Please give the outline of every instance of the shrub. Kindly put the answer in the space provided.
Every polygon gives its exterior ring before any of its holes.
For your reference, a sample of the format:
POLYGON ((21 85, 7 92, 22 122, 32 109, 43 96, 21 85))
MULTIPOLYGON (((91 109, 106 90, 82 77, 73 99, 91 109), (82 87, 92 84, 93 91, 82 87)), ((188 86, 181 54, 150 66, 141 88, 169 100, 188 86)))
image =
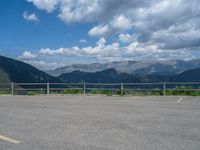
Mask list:
POLYGON ((65 89, 65 90, 60 93, 62 94, 83 94, 83 90, 81 89, 65 89))
POLYGON ((0 95, 4 95, 11 94, 11 91, 7 90, 0 90, 0 95))

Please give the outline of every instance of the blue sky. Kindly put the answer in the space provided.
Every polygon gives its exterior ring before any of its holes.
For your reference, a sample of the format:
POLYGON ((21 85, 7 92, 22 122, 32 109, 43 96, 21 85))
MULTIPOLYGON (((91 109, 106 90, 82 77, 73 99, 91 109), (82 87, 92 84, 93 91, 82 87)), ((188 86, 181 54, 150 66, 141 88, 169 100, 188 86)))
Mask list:
POLYGON ((186 60, 199 58, 200 36, 200 4, 199 0, 189 1, 185 0, 114 0, 39 0, 0 0, 0 14, 1 18, 0 29, 0 54, 6 56, 14 58, 31 64, 41 69, 52 69, 76 63, 89 63, 98 62, 103 63, 108 61, 129 60, 159 60, 182 59, 186 60))
POLYGON ((42 48, 48 47, 52 48, 65 47, 71 47, 75 45, 79 44, 79 40, 86 37, 92 44, 94 39, 88 38, 87 31, 93 26, 90 24, 82 24, 80 28, 80 26, 76 24, 66 24, 61 21, 55 14, 49 14, 43 11, 38 10, 35 6, 25 0, 2 0, 0 3, 1 25, 0 31, 1 35, 0 34, 0 39, 1 45, 0 43, 1 54, 8 56, 15 57, 19 56, 24 50, 36 50, 42 48), (39 16, 40 20, 37 22, 29 22, 24 19, 22 15, 26 11, 29 13, 35 13, 39 16))

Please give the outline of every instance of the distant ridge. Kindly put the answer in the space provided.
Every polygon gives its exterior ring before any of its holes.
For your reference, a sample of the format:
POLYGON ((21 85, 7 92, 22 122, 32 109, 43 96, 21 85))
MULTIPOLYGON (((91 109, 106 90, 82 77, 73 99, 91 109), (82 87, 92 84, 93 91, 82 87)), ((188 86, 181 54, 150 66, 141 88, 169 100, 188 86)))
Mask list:
POLYGON ((181 73, 177 75, 170 76, 162 75, 151 75, 131 74, 119 72, 113 69, 110 69, 98 72, 92 73, 77 71, 73 71, 73 72, 60 75, 58 78, 64 82, 76 82, 74 83, 81 82, 101 83, 122 83, 120 82, 129 83, 137 83, 144 82, 142 83, 155 82, 200 82, 200 67, 199 69, 189 70, 185 72, 181 73))
POLYGON ((189 70, 182 73, 178 75, 171 78, 170 81, 180 82, 184 81, 185 82, 200 82, 200 68, 197 69, 189 70))
POLYGON ((60 80, 45 73, 41 71, 30 65, 20 61, 9 58, 2 56, 0 56, 0 82, 9 82, 22 83, 26 83, 28 82, 33 83, 40 82, 38 83, 49 82, 61 82, 60 80))
POLYGON ((82 82, 99 83, 113 83, 130 82, 151 82, 158 81, 152 77, 152 78, 149 79, 147 76, 137 75, 133 75, 126 73, 119 72, 113 69, 109 69, 105 70, 93 73, 84 72, 78 71, 74 71, 70 73, 63 74, 57 78, 65 82, 82 82))
MULTIPOLYGON (((163 81, 172 82, 200 82, 200 67, 196 69, 189 70, 182 72, 178 73, 175 75, 168 74, 167 76, 165 72, 146 74, 136 73, 132 74, 116 70, 111 68, 112 69, 101 70, 103 71, 92 72, 74 71, 69 73, 65 73, 57 77, 53 77, 41 71, 30 65, 23 62, 2 56, 0 56, 0 81, 1 83, 5 82, 26 83, 37 83, 35 82, 44 83, 49 82, 53 83, 58 82, 71 82, 76 83, 81 82, 104 83, 118 83, 125 82, 129 83, 140 82, 165 82, 163 81)), ((198 66, 199 61, 197 60, 195 61, 190 61, 189 64, 193 64, 193 66, 198 66)), ((168 68, 163 66, 163 71, 168 68)), ((157 64, 158 66, 156 67, 161 68, 162 64, 161 66, 157 64)), ((181 65, 180 62, 177 64, 181 65)), ((98 66, 98 64, 94 65, 98 66)))
POLYGON ((167 76, 176 75, 188 70, 195 69, 200 67, 200 58, 195 60, 186 61, 182 60, 178 60, 160 61, 151 60, 139 61, 121 61, 111 62, 103 64, 98 63, 88 64, 78 64, 70 65, 65 67, 59 68, 55 70, 45 71, 47 73, 54 76, 58 76, 65 73, 69 73, 75 71, 79 71, 84 72, 93 73, 109 69, 114 69, 119 72, 122 72, 130 74, 152 75, 163 75, 167 76))

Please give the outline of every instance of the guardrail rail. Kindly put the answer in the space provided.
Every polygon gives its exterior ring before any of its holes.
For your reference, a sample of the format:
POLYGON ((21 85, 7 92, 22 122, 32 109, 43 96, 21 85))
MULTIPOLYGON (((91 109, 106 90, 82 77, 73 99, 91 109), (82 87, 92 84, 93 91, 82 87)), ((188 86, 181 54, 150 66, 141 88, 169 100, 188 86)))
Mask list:
POLYGON ((26 95, 45 94, 49 95, 50 94, 108 94, 106 95, 113 94, 117 94, 122 95, 129 94, 136 95, 140 93, 144 94, 161 95, 174 95, 173 93, 181 94, 182 93, 190 94, 192 92, 200 96, 200 82, 168 82, 146 83, 87 83, 83 82, 85 83, 0 83, 0 94, 21 95, 26 95))

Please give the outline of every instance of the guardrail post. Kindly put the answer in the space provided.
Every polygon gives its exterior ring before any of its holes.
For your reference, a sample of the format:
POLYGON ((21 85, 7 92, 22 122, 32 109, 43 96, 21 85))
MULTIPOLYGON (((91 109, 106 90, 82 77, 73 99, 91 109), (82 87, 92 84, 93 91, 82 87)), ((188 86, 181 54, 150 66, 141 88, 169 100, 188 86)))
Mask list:
POLYGON ((47 83, 47 94, 48 96, 50 92, 49 91, 49 83, 47 83))
POLYGON ((14 95, 14 83, 11 83, 11 94, 14 95))
POLYGON ((124 93, 124 85, 125 84, 121 83, 121 95, 125 94, 124 93))
POLYGON ((84 81, 83 86, 83 94, 86 94, 86 83, 84 81))
POLYGON ((167 95, 166 94, 166 82, 163 82, 163 96, 167 95))

